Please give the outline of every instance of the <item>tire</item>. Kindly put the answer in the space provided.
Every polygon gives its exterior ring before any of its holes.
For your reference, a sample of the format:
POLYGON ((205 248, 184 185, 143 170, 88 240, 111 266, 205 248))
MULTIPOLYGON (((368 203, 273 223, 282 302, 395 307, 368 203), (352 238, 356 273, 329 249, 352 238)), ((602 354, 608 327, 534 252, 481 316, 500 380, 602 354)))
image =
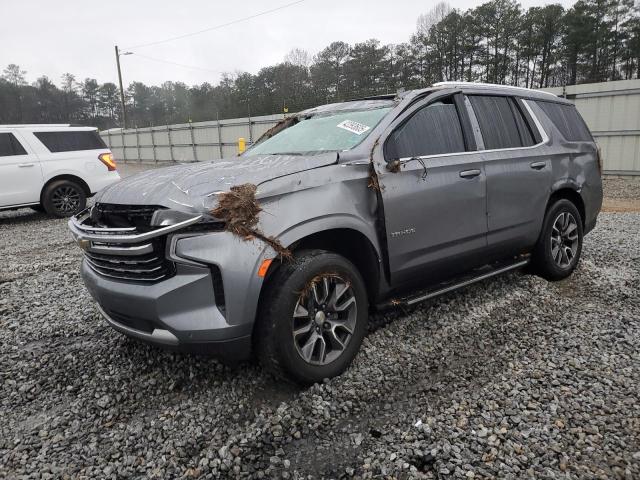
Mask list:
POLYGON ((347 259, 337 254, 322 250, 306 250, 296 255, 293 261, 282 265, 269 280, 263 295, 254 338, 258 359, 263 366, 277 377, 308 385, 339 375, 349 366, 359 349, 367 329, 368 313, 368 300, 364 281, 355 266, 347 259))
POLYGON ((86 194, 83 188, 75 182, 68 180, 58 180, 49 184, 44 190, 42 200, 42 204, 46 212, 50 215, 62 218, 71 216, 83 210, 86 206, 86 194))
POLYGON ((581 216, 575 205, 567 199, 560 199, 551 205, 546 212, 541 233, 533 252, 532 265, 536 273, 547 280, 554 281, 566 278, 575 270, 580 258, 583 241, 583 228, 581 216))

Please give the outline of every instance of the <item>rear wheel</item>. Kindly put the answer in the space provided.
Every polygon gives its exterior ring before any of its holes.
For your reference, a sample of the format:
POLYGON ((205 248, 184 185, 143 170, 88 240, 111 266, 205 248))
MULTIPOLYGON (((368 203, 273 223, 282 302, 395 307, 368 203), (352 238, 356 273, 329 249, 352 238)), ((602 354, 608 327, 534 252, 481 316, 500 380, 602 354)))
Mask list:
POLYGON ((368 301, 363 279, 353 264, 342 256, 322 250, 302 251, 291 263, 283 264, 270 280, 266 288, 255 337, 259 358, 263 366, 279 377, 285 377, 303 384, 315 383, 340 374, 347 368, 357 353, 365 333, 368 316, 368 301))
POLYGON ((78 184, 69 180, 57 180, 48 185, 43 194, 43 207, 48 214, 59 217, 69 217, 83 210, 86 206, 86 195, 83 188, 78 184))
POLYGON ((533 259, 533 265, 538 274, 549 280, 558 280, 568 277, 576 267, 581 254, 583 238, 583 229, 581 217, 575 205, 567 199, 560 199, 550 206, 545 216, 541 235, 534 250, 533 259))

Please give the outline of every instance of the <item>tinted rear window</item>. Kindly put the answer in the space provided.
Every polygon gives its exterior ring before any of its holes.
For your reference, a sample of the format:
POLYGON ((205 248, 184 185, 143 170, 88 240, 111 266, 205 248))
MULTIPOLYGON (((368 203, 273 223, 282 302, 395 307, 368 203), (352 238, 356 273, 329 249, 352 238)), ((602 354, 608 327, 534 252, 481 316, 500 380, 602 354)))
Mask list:
POLYGON ((485 149, 514 148, 533 145, 534 141, 530 128, 518 106, 512 98, 500 96, 474 96, 469 97, 481 130, 485 149))
POLYGON ((12 133, 0 133, 0 156, 6 156, 25 155, 26 151, 12 133))
POLYGON ((585 123, 573 105, 562 104, 540 101, 536 102, 567 140, 572 141, 593 141, 592 137, 585 123))
POLYGON ((34 132, 34 134, 47 148, 51 152, 66 152, 73 151, 106 149, 108 148, 104 142, 96 131, 57 131, 55 132, 34 132))

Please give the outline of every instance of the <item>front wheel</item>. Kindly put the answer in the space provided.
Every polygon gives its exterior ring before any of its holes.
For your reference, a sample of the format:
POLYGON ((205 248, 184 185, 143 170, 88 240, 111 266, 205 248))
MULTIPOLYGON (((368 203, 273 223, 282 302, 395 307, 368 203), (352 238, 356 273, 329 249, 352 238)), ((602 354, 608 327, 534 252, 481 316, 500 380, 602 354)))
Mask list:
POLYGON ((366 331, 368 316, 368 301, 364 281, 355 266, 343 256, 321 250, 302 251, 291 263, 285 263, 276 271, 266 287, 256 330, 256 345, 259 359, 263 366, 279 377, 285 377, 302 384, 309 384, 339 375, 349 366, 358 351, 366 331))
POLYGON ((550 206, 546 213, 541 234, 533 253, 532 264, 537 273, 547 280, 559 280, 568 277, 576 267, 581 254, 583 239, 583 229, 581 216, 573 203, 565 199, 561 199, 550 206))

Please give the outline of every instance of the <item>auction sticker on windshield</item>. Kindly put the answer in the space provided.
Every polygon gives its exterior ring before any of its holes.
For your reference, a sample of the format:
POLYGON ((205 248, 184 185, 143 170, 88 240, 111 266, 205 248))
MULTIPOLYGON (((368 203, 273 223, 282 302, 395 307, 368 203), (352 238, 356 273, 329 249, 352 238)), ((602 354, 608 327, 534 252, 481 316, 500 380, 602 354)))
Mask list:
POLYGON ((357 135, 361 135, 370 129, 370 127, 355 121, 345 120, 338 124, 337 127, 351 132, 357 135))

